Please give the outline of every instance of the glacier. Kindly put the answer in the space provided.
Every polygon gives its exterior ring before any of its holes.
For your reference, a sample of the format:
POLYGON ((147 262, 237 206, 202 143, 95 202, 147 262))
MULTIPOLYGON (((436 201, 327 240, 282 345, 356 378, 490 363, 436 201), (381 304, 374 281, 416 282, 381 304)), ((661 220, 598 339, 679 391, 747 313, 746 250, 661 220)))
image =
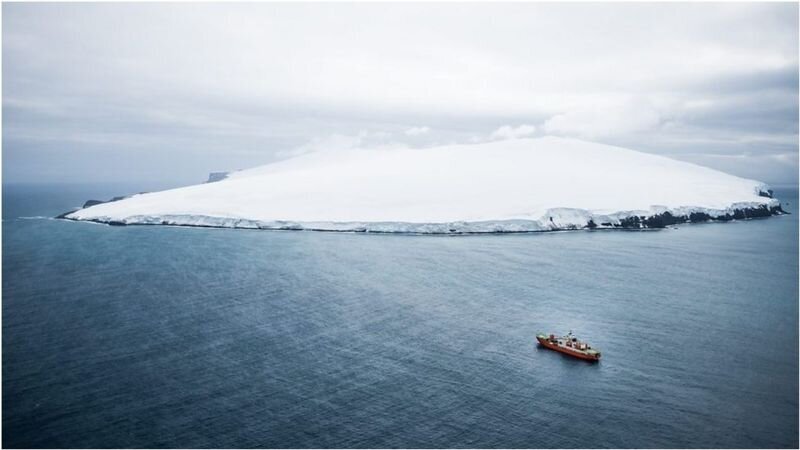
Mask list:
POLYGON ((678 223, 717 220, 724 221, 783 214, 781 207, 766 184, 685 162, 615 146, 553 136, 422 148, 388 148, 314 152, 255 168, 233 172, 217 181, 169 190, 139 194, 62 214, 61 218, 118 225, 166 225, 257 229, 429 234, 502 233, 591 229, 636 229, 659 228, 678 223))

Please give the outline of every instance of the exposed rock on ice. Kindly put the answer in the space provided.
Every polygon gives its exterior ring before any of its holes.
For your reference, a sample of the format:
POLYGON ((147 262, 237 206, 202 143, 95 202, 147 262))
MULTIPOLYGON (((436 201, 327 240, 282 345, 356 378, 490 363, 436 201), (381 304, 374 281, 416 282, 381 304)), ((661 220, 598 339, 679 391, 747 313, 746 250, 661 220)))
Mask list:
POLYGON ((207 180, 206 183, 211 183, 221 181, 225 179, 229 176, 229 172, 210 172, 207 180))

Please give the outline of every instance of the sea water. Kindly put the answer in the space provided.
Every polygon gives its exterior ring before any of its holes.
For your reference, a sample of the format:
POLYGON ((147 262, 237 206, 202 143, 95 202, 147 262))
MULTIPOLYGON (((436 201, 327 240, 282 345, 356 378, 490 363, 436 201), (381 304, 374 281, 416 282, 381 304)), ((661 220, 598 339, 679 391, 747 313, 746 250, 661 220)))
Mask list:
MULTIPOLYGON (((475 236, 382 235, 137 226, 119 227, 46 219, 91 199, 135 192, 135 187, 104 186, 5 185, 3 190, 2 329, 3 445, 9 447, 798 447, 798 215, 726 223, 698 224, 648 232, 594 231, 475 236), (588 363, 536 346, 535 333, 564 333, 571 330, 602 351, 602 362, 588 363)), ((797 211, 797 188, 776 191, 788 211, 797 211)))

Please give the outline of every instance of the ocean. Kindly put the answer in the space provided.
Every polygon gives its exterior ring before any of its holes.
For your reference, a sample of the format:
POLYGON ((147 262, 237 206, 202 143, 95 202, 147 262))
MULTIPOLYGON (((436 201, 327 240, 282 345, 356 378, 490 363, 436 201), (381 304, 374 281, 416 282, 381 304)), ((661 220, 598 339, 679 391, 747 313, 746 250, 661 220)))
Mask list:
MULTIPOLYGON (((94 185, 8 185, 3 187, 2 258, 2 435, 4 447, 506 447, 798 447, 798 214, 728 223, 695 224, 657 231, 590 231, 478 236, 432 236, 209 229, 150 226, 117 227, 48 219, 90 199, 137 192, 148 186, 94 185), (602 361, 592 364, 537 347, 535 333, 565 333, 570 330, 603 351, 602 361)), ((775 190, 787 211, 797 212, 797 187, 775 190)))

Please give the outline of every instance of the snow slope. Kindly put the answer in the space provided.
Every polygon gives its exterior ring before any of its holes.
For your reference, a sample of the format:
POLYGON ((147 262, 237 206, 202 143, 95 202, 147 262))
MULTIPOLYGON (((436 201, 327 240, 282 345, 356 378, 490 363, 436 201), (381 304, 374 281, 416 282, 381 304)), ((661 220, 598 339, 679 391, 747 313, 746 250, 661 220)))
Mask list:
POLYGON ((713 218, 733 215, 734 211, 759 209, 774 212, 780 202, 758 194, 769 189, 764 183, 732 176, 712 169, 628 149, 565 138, 545 137, 466 145, 454 145, 420 149, 351 150, 342 152, 319 152, 231 174, 225 180, 159 192, 135 195, 120 201, 91 206, 64 216, 69 219, 134 224, 163 224, 255 228, 401 232, 478 232, 525 231, 620 226, 627 217, 652 217, 666 212, 682 217, 698 211, 713 218))

